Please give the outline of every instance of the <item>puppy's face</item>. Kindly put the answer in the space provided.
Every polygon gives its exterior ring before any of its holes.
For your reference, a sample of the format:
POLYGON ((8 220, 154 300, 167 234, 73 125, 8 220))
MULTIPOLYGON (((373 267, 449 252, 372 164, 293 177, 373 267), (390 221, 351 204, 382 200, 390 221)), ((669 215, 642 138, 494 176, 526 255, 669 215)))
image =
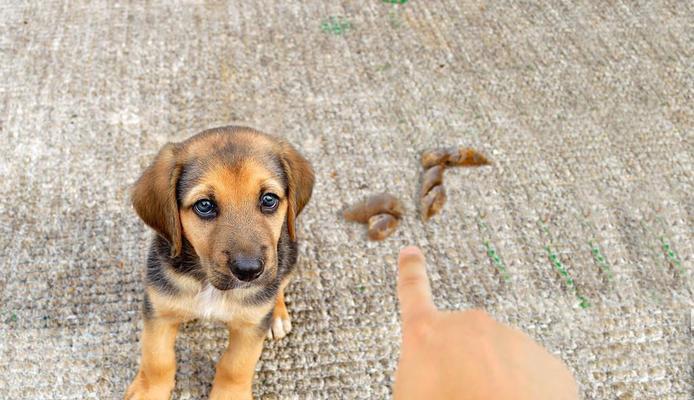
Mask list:
POLYGON ((211 283, 219 289, 229 289, 236 279, 245 282, 271 280, 276 272, 277 260, 277 246, 285 219, 288 206, 286 191, 287 184, 280 165, 273 165, 273 159, 260 160, 248 155, 230 165, 219 161, 205 168, 199 163, 184 170, 181 181, 187 184, 179 192, 180 217, 184 237, 192 244, 211 283))
POLYGON ((286 223, 290 240, 294 240, 294 220, 308 200, 313 186, 313 174, 307 161, 285 142, 247 129, 221 129, 202 133, 168 150, 164 148, 155 161, 135 186, 133 201, 138 214, 171 243, 173 256, 180 254, 183 240, 189 242, 197 255, 199 267, 212 285, 222 290, 253 285, 267 285, 277 276, 278 256, 278 245, 286 223), (168 203, 163 208, 176 207, 169 214, 152 215, 155 203, 168 203), (157 180, 167 187, 155 191, 157 180), (161 196, 174 198, 161 201, 161 196))

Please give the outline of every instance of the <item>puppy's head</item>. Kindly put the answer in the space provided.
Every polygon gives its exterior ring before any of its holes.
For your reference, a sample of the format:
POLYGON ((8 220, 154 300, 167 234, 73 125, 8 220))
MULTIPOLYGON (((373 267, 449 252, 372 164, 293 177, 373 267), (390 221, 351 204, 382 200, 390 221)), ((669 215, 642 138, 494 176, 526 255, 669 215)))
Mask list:
POLYGON ((136 183, 132 195, 134 208, 142 220, 170 243, 172 257, 178 257, 185 245, 190 244, 208 281, 221 290, 242 286, 244 281, 267 285, 276 277, 278 265, 278 245, 283 232, 292 241, 296 240, 296 218, 310 198, 314 181, 314 174, 308 162, 290 145, 284 141, 246 128, 227 127, 206 131, 183 142, 166 145, 136 183))

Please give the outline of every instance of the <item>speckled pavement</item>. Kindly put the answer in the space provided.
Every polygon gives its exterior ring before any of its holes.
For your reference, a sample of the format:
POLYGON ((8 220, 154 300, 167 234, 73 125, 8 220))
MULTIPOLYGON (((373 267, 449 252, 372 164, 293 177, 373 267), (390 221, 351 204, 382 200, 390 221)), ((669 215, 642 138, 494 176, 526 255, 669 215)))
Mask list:
MULTIPOLYGON (((288 301, 294 329, 282 342, 267 343, 256 375, 255 396, 268 399, 389 399, 400 334, 395 293, 395 258, 400 247, 416 243, 426 250, 436 303, 442 308, 483 307, 500 320, 519 326, 563 359, 577 376, 584 399, 690 399, 694 396, 692 229, 694 216, 693 177, 694 9, 685 1, 610 2, 570 1, 529 2, 409 1, 371 1, 151 2, 3 2, 0 10, 0 399, 118 399, 137 368, 145 252, 151 232, 134 216, 127 189, 161 146, 211 127, 237 122, 286 137, 311 160, 318 174, 313 199, 300 219, 299 277, 289 288, 288 301), (415 201, 420 173, 418 154, 426 148, 462 144, 482 150, 494 163, 490 168, 447 170, 444 182, 450 198, 442 213, 425 225, 418 220, 415 201), (365 227, 340 220, 341 209, 377 190, 399 195, 409 210, 398 231, 383 243, 366 242, 365 227)), ((187 324, 177 340, 178 368, 174 399, 205 398, 227 335, 218 323, 187 324)))

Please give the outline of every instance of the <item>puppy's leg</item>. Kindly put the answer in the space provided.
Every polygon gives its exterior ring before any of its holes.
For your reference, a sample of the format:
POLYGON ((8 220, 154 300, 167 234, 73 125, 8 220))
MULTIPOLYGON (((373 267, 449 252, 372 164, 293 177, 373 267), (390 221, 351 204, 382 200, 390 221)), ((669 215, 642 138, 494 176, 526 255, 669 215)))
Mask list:
POLYGON ((270 329, 268 330, 267 337, 270 339, 280 339, 286 336, 292 329, 291 321, 284 299, 284 289, 286 285, 283 285, 280 289, 277 297, 273 312, 272 320, 270 329))
POLYGON ((245 400, 252 399, 252 383, 256 365, 261 353, 264 339, 264 332, 252 325, 229 327, 229 341, 227 349, 217 364, 215 377, 210 395, 210 400, 224 400, 228 399, 239 400, 245 400))
POLYGON ((180 322, 162 318, 145 319, 141 338, 142 354, 140 368, 135 378, 129 387, 125 396, 125 400, 138 400, 142 399, 155 400, 161 399, 166 400, 170 399, 170 393, 174 386, 176 364, 174 344, 180 322))

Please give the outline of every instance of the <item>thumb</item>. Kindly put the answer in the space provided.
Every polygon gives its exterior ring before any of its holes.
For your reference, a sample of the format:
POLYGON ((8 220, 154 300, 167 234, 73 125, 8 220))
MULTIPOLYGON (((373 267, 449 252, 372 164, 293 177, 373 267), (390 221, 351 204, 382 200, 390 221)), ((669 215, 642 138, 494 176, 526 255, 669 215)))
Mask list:
POLYGON ((432 300, 431 290, 426 270, 424 256, 419 248, 414 246, 403 248, 400 252, 398 263, 399 267, 398 286, 398 294, 402 317, 403 325, 405 325, 411 320, 419 316, 433 313, 436 309, 432 300))

